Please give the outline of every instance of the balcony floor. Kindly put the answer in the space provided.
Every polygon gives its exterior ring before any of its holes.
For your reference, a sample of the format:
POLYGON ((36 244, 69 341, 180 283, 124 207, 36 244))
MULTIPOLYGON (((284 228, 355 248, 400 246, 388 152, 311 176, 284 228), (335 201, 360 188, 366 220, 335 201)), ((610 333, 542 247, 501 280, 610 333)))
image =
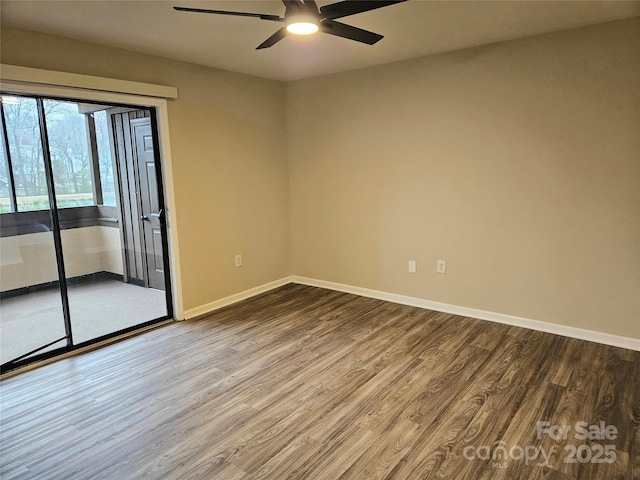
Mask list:
MULTIPOLYGON (((73 336, 75 345, 83 342, 167 315, 165 292, 124 283, 118 280, 100 279, 69 285, 68 290, 73 336)), ((59 289, 52 288, 32 293, 8 298, 0 301, 0 363, 4 363, 50 342, 65 336, 60 293, 59 289)), ((64 340, 51 346, 49 350, 65 346, 64 340)))

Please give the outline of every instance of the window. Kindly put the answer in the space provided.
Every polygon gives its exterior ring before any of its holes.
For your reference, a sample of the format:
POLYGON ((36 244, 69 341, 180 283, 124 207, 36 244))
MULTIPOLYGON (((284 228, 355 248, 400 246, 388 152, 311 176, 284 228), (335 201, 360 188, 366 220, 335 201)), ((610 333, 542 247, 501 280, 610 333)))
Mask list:
POLYGON ((98 111, 93 114, 95 125, 97 149, 98 153, 100 174, 103 199, 103 204, 109 206, 116 206, 116 199, 114 173, 114 169, 112 157, 110 135, 107 122, 108 122, 107 111, 98 111))
POLYGON ((40 136, 39 123, 36 100, 32 98, 2 96, 4 118, 11 161, 11 172, 14 180, 17 211, 28 211, 48 209, 49 205, 42 147, 40 136))
MULTIPOLYGON (((57 204, 59 208, 101 205, 117 206, 109 136, 107 112, 96 107, 67 101, 43 100, 49 149, 57 204)), ((36 98, 2 95, 2 120, 4 124, 0 134, 4 137, 0 143, 0 213, 35 211, 49 209, 49 203, 39 122, 39 117, 36 98)))
MULTIPOLYGON (((0 214, 13 211, 11 189, 8 163, 7 155, 5 150, 4 133, 2 133, 2 137, 0 143, 0 214)), ((0 117, 0 130, 4 132, 4 124, 1 114, 0 117)))
POLYGON ((87 120, 84 114, 79 113, 78 104, 51 100, 44 101, 46 123, 57 204, 58 208, 95 205, 92 174, 92 156, 88 136, 87 120))

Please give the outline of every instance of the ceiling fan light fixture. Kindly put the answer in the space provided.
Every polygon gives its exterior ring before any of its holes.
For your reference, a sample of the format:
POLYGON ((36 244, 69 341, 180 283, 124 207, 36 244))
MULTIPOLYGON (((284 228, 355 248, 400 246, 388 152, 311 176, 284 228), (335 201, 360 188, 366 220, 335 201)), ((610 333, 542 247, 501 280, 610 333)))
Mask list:
POLYGON ((288 32, 299 35, 307 35, 315 33, 319 30, 317 17, 311 14, 303 13, 299 13, 288 16, 286 22, 287 26, 286 27, 288 32))
POLYGON ((308 35, 319 32, 347 39, 372 46, 384 37, 382 35, 336 21, 334 20, 403 2, 408 0, 386 0, 382 1, 354 0, 341 0, 319 8, 315 0, 281 0, 285 8, 284 17, 271 14, 204 9, 174 6, 174 10, 190 12, 257 18, 268 21, 280 23, 281 27, 277 31, 256 47, 256 51, 271 47, 286 37, 288 33, 299 35, 308 35))

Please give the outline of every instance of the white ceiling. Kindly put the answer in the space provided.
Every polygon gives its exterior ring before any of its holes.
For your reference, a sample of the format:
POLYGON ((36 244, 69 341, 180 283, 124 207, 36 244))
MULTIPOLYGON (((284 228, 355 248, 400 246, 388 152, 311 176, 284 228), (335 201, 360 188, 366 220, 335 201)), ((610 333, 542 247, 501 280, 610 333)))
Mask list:
MULTIPOLYGON (((415 0, 344 18, 339 21, 382 34, 386 38, 371 46, 324 34, 301 37, 289 36, 271 48, 257 51, 255 47, 277 30, 281 24, 253 18, 221 16, 173 11, 173 5, 283 15, 285 6, 278 0, 216 0, 212 1, 176 0, 104 1, 99 0, 61 1, 1 0, 1 24, 44 32, 263 77, 285 81, 322 75, 533 35, 605 22, 640 15, 640 1, 437 1, 415 0)), ((320 6, 334 1, 317 1, 320 6)))

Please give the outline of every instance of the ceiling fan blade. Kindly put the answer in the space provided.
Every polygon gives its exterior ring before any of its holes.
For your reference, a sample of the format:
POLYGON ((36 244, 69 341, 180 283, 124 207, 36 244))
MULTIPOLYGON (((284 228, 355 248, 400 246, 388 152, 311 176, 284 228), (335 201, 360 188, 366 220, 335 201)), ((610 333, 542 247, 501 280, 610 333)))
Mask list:
POLYGON ((315 11, 317 13, 319 12, 317 4, 315 0, 303 0, 304 4, 311 10, 315 11))
POLYGON ((216 10, 203 9, 184 7, 178 7, 174 6, 173 8, 178 11, 182 11, 200 13, 205 13, 223 15, 238 16, 259 18, 263 20, 282 22, 284 21, 284 18, 274 15, 254 13, 243 12, 239 12, 216 10))
POLYGON ((383 38, 383 36, 376 33, 365 30, 355 27, 330 20, 325 20, 320 23, 319 28, 322 32, 341 37, 356 41, 370 45, 374 44, 383 38))
POLYGON ((347 0, 327 5, 320 8, 320 13, 323 18, 332 19, 340 18, 380 8, 395 4, 404 2, 405 0, 373 1, 357 0, 347 0))
POLYGON ((281 40, 287 35, 287 31, 285 26, 277 31, 271 36, 256 48, 255 50, 268 48, 272 46, 281 40))
POLYGON ((281 0, 285 6, 285 17, 290 14, 297 12, 302 12, 306 10, 305 3, 304 5, 303 0, 281 0))

